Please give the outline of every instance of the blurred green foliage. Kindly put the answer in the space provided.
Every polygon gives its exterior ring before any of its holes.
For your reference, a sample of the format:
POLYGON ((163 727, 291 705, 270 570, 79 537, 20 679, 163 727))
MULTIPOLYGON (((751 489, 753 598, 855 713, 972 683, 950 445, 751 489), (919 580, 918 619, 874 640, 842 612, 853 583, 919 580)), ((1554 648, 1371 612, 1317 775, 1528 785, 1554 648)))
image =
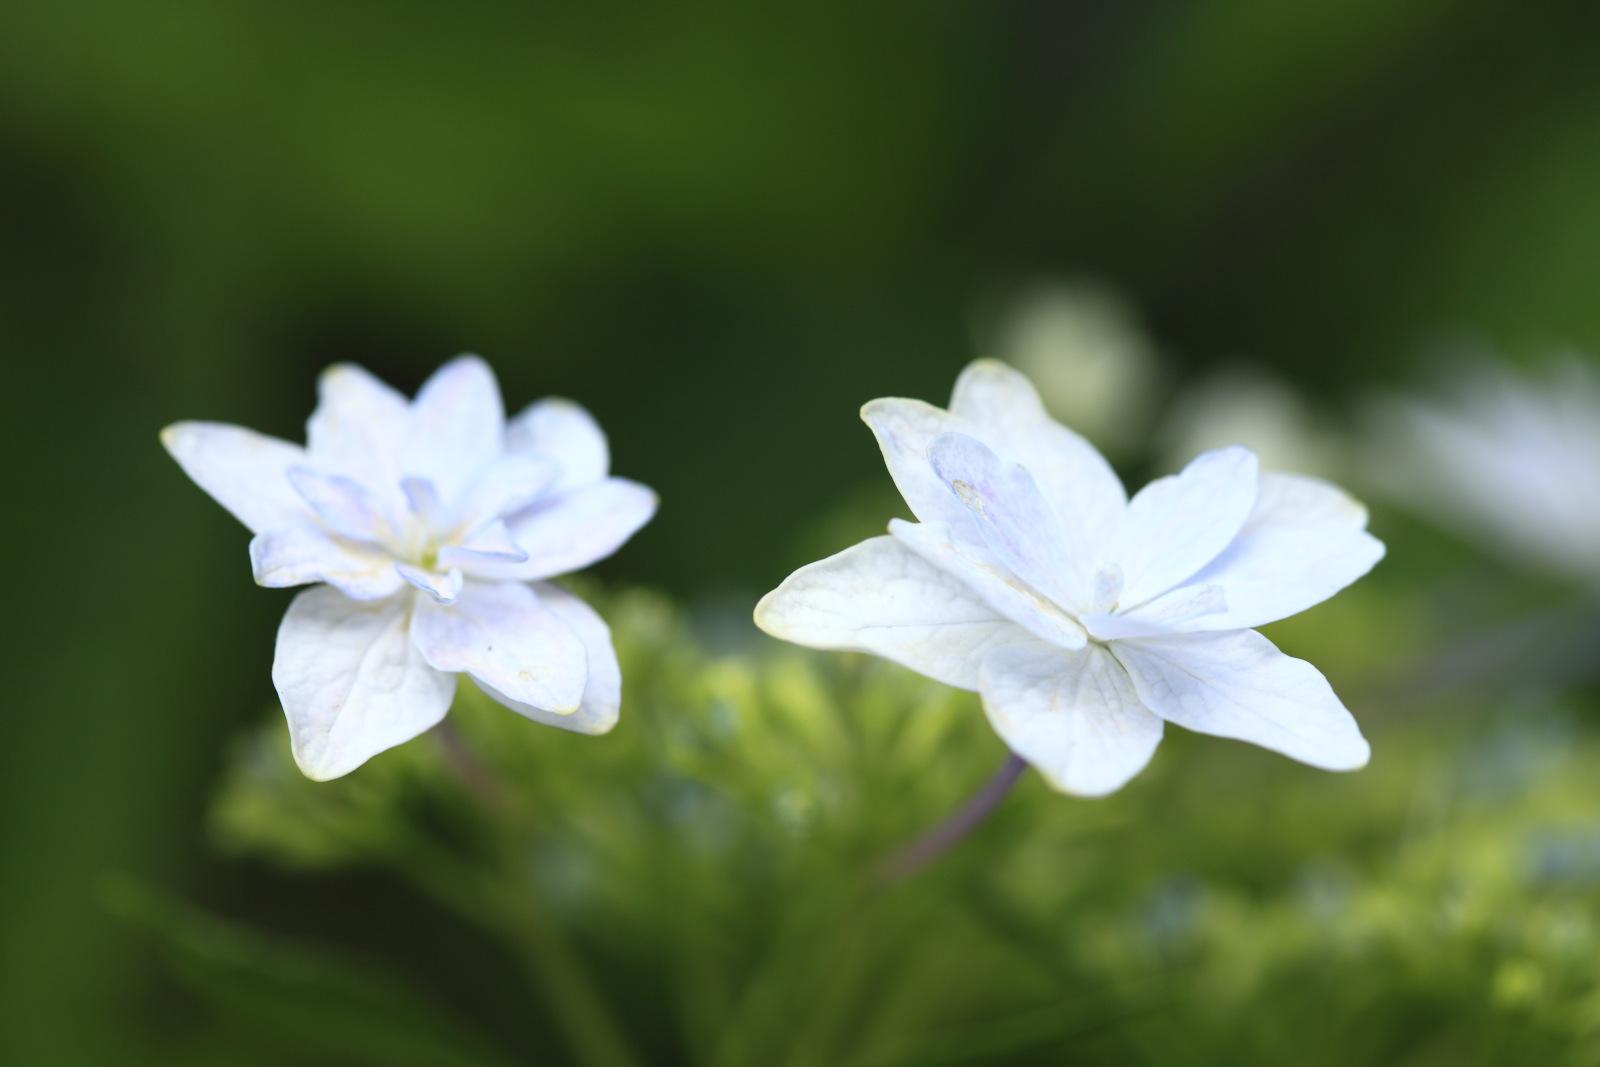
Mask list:
MULTIPOLYGON (((1600 350, 1600 272, 1599 9, 1583 0, 1239 0, 743 5, 723 0, 601 4, 72 0, 0 5, 0 329, 9 380, 0 394, 12 611, 0 767, 0 1058, 33 1064, 137 1063, 171 1031, 203 1043, 206 1031, 149 990, 146 942, 99 911, 94 892, 107 871, 126 870, 290 929, 319 927, 368 882, 318 882, 315 891, 211 856, 198 824, 225 740, 268 704, 271 633, 288 598, 249 586, 242 531, 183 479, 154 442, 159 426, 180 418, 221 418, 297 439, 322 365, 353 358, 407 389, 456 350, 477 349, 494 361, 511 404, 562 392, 591 406, 612 437, 619 470, 661 491, 663 512, 604 572, 714 604, 746 604, 796 566, 848 542, 827 525, 839 501, 881 498, 882 472, 854 408, 879 394, 942 398, 994 299, 1041 273, 1102 276, 1146 313, 1178 382, 1241 354, 1280 371, 1326 413, 1375 380, 1396 378, 1429 337, 1467 330, 1518 354, 1555 341, 1600 350)), ((1396 593, 1368 632, 1308 623, 1303 655, 1390 666, 1428 644, 1438 617, 1482 620, 1530 599, 1452 578, 1478 562, 1380 512, 1396 593)), ((411 923, 415 968, 445 967, 482 947, 401 899, 385 917, 411 923)), ((460 979, 476 1000, 515 1014, 490 981, 460 979)), ((1053 801, 1056 819, 1101 808, 1053 801)), ((1466 744, 1451 723, 1429 741, 1466 744)))
MULTIPOLYGON (((539 1013, 579 979, 547 973, 547 956, 565 952, 593 971, 619 1031, 650 1064, 906 1067, 959 1063, 1406 1064, 1589 1064, 1600 1054, 1600 918, 1593 903, 1600 884, 1600 733, 1559 704, 1532 705, 1444 730, 1438 717, 1369 720, 1378 756, 1367 772, 1331 776, 1249 747, 1171 731, 1152 768, 1121 793, 1100 803, 1066 800, 1030 777, 988 825, 933 866, 899 883, 878 876, 883 857, 963 799, 1005 754, 973 698, 867 657, 775 650, 754 660, 700 652, 680 615, 658 596, 627 592, 607 599, 628 686, 628 716, 604 743, 535 727, 465 687, 450 720, 454 741, 432 735, 382 755, 345 780, 312 784, 294 768, 278 722, 241 745, 212 814, 221 849, 314 877, 349 866, 385 869, 488 937, 484 959, 528 957, 528 1012, 514 1024, 488 1019, 481 1047, 509 1046, 531 1062, 564 1062, 559 1028, 539 1013)), ((308 946, 283 945, 160 905, 151 912, 171 938, 177 976, 253 1042, 300 1062, 413 1064, 416 1046, 372 1025, 368 1000, 397 1004, 408 1035, 444 1010, 413 1010, 414 990, 328 996, 350 964, 285 965, 308 946), (256 944, 254 972, 237 947, 256 944)), ((434 1062, 499 1063, 496 1052, 434 1062)))

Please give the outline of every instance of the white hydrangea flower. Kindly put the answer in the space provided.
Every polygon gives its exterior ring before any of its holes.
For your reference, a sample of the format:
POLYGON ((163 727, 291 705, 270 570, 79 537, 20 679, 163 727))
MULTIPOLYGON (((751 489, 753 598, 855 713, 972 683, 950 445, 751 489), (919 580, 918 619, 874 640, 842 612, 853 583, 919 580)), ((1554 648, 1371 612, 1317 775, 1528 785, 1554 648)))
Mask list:
POLYGON ((1387 399, 1374 405, 1370 417, 1374 446, 1366 464, 1371 481, 1399 501, 1425 510, 1452 527, 1477 536, 1515 560, 1593 584, 1600 574, 1600 369, 1574 354, 1537 373, 1517 373, 1485 357, 1458 362, 1442 396, 1426 399, 1387 399))
POLYGON ((618 719, 621 678, 607 626, 587 604, 549 579, 608 557, 655 513, 656 497, 646 486, 609 475, 609 447, 596 422, 581 406, 557 398, 535 402, 508 424, 494 374, 477 356, 461 356, 438 369, 412 401, 354 365, 335 365, 324 372, 304 447, 231 425, 184 421, 162 431, 162 442, 188 475, 252 531, 250 554, 257 583, 275 588, 325 582, 297 595, 280 626, 272 675, 287 716, 294 756, 304 774, 319 781, 337 777, 440 722, 452 702, 458 673, 466 673, 493 699, 537 722, 591 735, 607 732, 618 719))
POLYGON ((1081 437, 1050 419, 1028 379, 1002 363, 980 359, 960 376, 948 412, 914 399, 872 400, 861 413, 881 445, 891 476, 919 522, 890 521, 889 532, 798 570, 759 603, 755 622, 768 633, 809 647, 872 652, 950 685, 979 692, 991 723, 1009 747, 1062 791, 1091 797, 1116 791, 1148 764, 1168 721, 1199 732, 1253 742, 1317 767, 1344 771, 1365 765, 1370 751, 1354 720, 1314 666, 1284 654, 1252 628, 1314 606, 1365 573, 1383 556, 1383 545, 1365 531, 1366 511, 1335 486, 1313 478, 1258 470, 1255 454, 1239 445, 1204 453, 1177 475, 1156 480, 1131 499, 1103 457, 1081 437))

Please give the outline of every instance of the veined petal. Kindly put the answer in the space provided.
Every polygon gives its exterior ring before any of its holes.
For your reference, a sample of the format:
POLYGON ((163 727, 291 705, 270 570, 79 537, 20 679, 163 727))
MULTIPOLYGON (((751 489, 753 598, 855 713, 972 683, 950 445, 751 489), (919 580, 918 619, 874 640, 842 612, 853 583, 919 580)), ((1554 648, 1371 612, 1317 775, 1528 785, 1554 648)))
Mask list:
POLYGON ((1123 569, 1124 587, 1119 604, 1129 610, 1179 585, 1217 557, 1241 530, 1257 499, 1258 463, 1254 453, 1240 445, 1209 451, 1193 459, 1180 474, 1155 480, 1142 489, 1129 504, 1115 548, 1117 562, 1123 569))
POLYGON ((292 466, 288 472, 289 481, 311 509, 333 531, 350 539, 369 542, 380 542, 391 528, 379 501, 361 485, 346 476, 324 474, 304 466, 292 466))
POLYGON ((1227 609, 1226 591, 1219 584, 1185 586, 1165 594, 1127 614, 1093 613, 1080 616, 1080 621, 1094 638, 1103 641, 1187 632, 1200 628, 1197 624, 1225 613, 1227 609))
POLYGON ((1181 628, 1190 631, 1215 631, 1253 628, 1292 615, 1323 601, 1368 572, 1386 553, 1383 544, 1365 531, 1366 509, 1338 488, 1317 478, 1274 472, 1262 472, 1258 502, 1241 531, 1225 551, 1181 587, 1150 605, 1181 595, 1189 587, 1216 584, 1224 589, 1228 608, 1222 612, 1194 617, 1181 628))
POLYGON ((309 523, 263 532, 250 541, 250 555, 255 579, 259 585, 277 588, 325 581, 353 599, 370 600, 392 595, 404 585, 388 555, 370 545, 338 539, 309 523))
POLYGON ((467 584, 454 604, 442 605, 419 600, 412 626, 412 637, 430 665, 442 671, 463 672, 513 700, 560 714, 576 712, 585 689, 588 670, 585 647, 567 622, 543 605, 529 586, 516 582, 493 583, 475 581, 467 584))
POLYGON ((500 579, 534 580, 574 572, 612 554, 654 515, 657 499, 653 491, 637 483, 615 476, 543 499, 506 520, 515 542, 529 555, 522 564, 477 568, 478 573, 500 579))
POLYGON ((608 476, 610 459, 607 439, 590 413, 578 403, 561 398, 546 398, 529 405, 509 423, 506 433, 506 451, 550 458, 560 463, 561 475, 552 488, 559 491, 599 481, 608 476))
POLYGON ((310 509, 288 481, 289 468, 306 462, 306 452, 297 445, 240 427, 219 423, 190 421, 173 424, 161 432, 162 443, 190 478, 254 533, 314 520, 310 509))
POLYGON ((1009 457, 1028 469, 1060 516, 1079 527, 1080 534, 1099 556, 1107 549, 1127 502, 1126 489, 1105 459, 1088 441, 1050 417, 1031 382, 1017 370, 997 360, 985 359, 972 362, 959 376, 951 398, 950 412, 976 423, 997 438, 1009 457))
POLYGON ((931 564, 958 579, 992 608, 1041 638, 1066 648, 1082 648, 1088 636, 1078 623, 1016 576, 986 547, 957 540, 947 523, 910 523, 894 518, 889 525, 891 535, 931 564))
POLYGON ((461 594, 464 586, 464 574, 458 567, 442 574, 420 568, 404 562, 394 562, 393 569, 399 577, 419 590, 426 593, 437 603, 444 605, 453 604, 461 594))
POLYGON ((477 566, 524 563, 529 556, 514 541, 509 530, 503 522, 495 520, 483 528, 470 539, 458 545, 446 545, 438 551, 438 565, 446 568, 459 567, 470 573, 477 566))
POLYGON ((982 663, 980 692, 988 719, 1008 746, 1042 773, 1055 789, 1080 796, 1104 796, 1122 787, 1147 765, 1162 737, 1163 721, 1142 705, 1124 668, 1099 644, 1073 652, 1040 641, 997 648, 982 663))
POLYGON ((1354 770, 1366 765, 1371 751, 1358 726, 1321 673, 1310 664, 1283 654, 1268 639, 1251 630, 1123 640, 1109 646, 1130 675, 1144 705, 1166 720, 1201 733, 1247 741, 1325 770, 1354 770))
POLYGON ((588 676, 580 705, 574 713, 557 713, 511 699, 491 686, 478 682, 481 689, 493 699, 533 721, 578 733, 597 735, 609 732, 618 721, 621 696, 621 674, 609 629, 597 613, 579 598, 554 583, 540 582, 533 585, 536 595, 549 610, 568 624, 584 645, 588 659, 588 676))
POLYGON ((327 780, 348 773, 372 756, 424 732, 445 717, 453 696, 456 678, 429 667, 408 636, 413 594, 373 601, 357 601, 326 585, 300 593, 290 606, 279 629, 272 677, 286 713, 294 757, 301 770, 313 780, 327 780))
POLYGON ((985 444, 961 434, 951 433, 937 436, 928 448, 929 461, 936 475, 945 483, 970 514, 985 544, 1011 572, 1063 607, 1077 609, 1083 607, 1091 580, 1088 547, 1081 536, 1070 536, 1026 468, 1001 460, 985 444))
POLYGON ((934 472, 928 460, 928 449, 934 439, 943 433, 958 432, 984 440, 984 431, 967 421, 922 401, 898 398, 882 398, 868 402, 859 412, 877 439, 891 477, 913 514, 923 522, 945 522, 964 525, 968 522, 966 510, 934 472))
POLYGON ((498 386, 490 367, 478 356, 464 355, 447 362, 425 382, 411 406, 404 473, 430 478, 443 501, 455 500, 482 468, 501 455, 504 439, 504 411, 498 386))
POLYGON ((355 364, 341 363, 326 368, 318 382, 319 404, 307 424, 307 452, 315 468, 348 476, 380 496, 386 507, 395 508, 400 502, 395 495, 408 429, 408 402, 405 396, 355 364))
POLYGON ((880 535, 796 571, 760 601, 755 610, 755 623, 768 634, 806 647, 865 652, 883 657, 946 684, 975 691, 979 667, 988 651, 1005 644, 1034 640, 1034 636, 991 608, 959 579, 925 560, 893 537, 880 535))

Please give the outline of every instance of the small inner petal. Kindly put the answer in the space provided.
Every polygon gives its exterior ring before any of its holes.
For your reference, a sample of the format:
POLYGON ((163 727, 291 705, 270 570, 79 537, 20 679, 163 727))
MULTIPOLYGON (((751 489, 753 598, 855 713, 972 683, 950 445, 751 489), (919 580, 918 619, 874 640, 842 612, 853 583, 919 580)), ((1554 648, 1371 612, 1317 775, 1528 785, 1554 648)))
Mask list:
POLYGON ((463 572, 458 568, 453 568, 442 575, 404 563, 396 562, 395 567, 396 571, 406 582, 427 593, 438 603, 447 604, 454 602, 460 595, 465 582, 463 572))
POLYGON ((1121 594, 1124 580, 1121 568, 1112 562, 1098 568, 1095 574, 1090 612, 1108 612, 1112 610, 1121 594))

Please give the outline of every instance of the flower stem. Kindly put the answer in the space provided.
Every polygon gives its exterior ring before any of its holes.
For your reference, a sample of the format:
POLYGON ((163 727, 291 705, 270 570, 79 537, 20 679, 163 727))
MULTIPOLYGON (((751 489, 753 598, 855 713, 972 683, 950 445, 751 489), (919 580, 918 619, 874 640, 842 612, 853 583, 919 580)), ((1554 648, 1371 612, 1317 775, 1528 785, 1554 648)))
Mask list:
POLYGON ((891 856, 880 865, 878 872, 879 881, 899 882, 935 860, 960 841, 992 814, 1006 797, 1029 766, 1023 758, 1013 753, 1009 755, 978 792, 961 808, 945 821, 891 856))
MULTIPOLYGON (((420 888, 470 922, 513 943, 530 979, 542 996, 577 1063, 587 1067, 641 1067, 622 1035, 622 1031, 580 958, 546 910, 519 878, 493 875, 464 866, 425 842, 416 842, 400 866, 420 888)), ((446 766, 497 825, 510 822, 512 793, 491 766, 487 765, 447 720, 432 730, 446 766)), ((515 872, 516 863, 506 863, 507 870, 515 872)))

